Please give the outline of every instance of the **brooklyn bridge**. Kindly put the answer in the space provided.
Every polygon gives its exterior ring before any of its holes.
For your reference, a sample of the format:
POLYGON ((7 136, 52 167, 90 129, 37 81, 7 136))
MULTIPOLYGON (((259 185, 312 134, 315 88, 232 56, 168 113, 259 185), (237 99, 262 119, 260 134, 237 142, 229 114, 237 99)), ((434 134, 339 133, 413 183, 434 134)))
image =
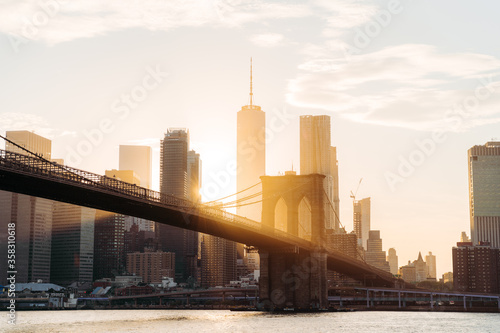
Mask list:
POLYGON ((258 222, 230 213, 214 205, 189 201, 101 175, 51 162, 33 153, 26 155, 0 150, 0 190, 15 192, 146 219, 160 223, 204 233, 249 245, 258 249, 260 258, 259 301, 268 307, 277 308, 287 307, 324 309, 328 307, 327 269, 349 276, 369 287, 412 288, 402 280, 395 278, 389 273, 335 250, 327 241, 325 224, 326 208, 329 203, 324 188, 325 176, 320 174, 302 175, 262 176, 262 221, 258 222), (311 215, 308 238, 299 237, 299 220, 298 207, 304 196, 309 201, 311 215), (288 206, 286 222, 286 232, 275 227, 275 207, 282 197, 288 206))

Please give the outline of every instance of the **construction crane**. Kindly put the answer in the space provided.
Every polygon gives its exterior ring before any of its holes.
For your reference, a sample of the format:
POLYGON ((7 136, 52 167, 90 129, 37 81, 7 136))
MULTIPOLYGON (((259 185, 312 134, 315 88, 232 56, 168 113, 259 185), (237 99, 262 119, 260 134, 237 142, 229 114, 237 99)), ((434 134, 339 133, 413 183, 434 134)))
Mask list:
POLYGON ((359 182, 355 193, 354 194, 351 190, 350 194, 351 192, 350 198, 354 199, 353 200, 353 204, 355 200, 355 199, 361 183, 363 179, 362 177, 359 182))

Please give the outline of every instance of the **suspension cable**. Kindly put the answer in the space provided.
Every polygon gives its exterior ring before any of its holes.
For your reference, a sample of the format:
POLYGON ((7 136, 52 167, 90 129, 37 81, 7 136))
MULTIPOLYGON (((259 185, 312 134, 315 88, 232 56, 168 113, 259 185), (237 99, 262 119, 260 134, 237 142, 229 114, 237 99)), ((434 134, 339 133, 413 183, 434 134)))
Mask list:
POLYGON ((262 183, 261 182, 260 180, 259 182, 251 186, 233 194, 227 196, 214 200, 204 203, 207 204, 208 204, 222 200, 236 195, 248 190, 262 183))

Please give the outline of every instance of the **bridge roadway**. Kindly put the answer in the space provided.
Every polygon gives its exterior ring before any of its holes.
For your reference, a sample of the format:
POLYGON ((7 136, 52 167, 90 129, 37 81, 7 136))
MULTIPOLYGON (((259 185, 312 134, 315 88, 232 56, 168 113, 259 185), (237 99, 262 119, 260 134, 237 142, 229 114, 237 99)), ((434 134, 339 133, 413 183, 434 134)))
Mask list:
MULTIPOLYGON (((173 226, 213 235, 266 250, 280 250, 293 252, 302 251, 328 251, 328 268, 347 275, 359 281, 364 281, 368 286, 393 287, 396 281, 391 274, 331 249, 320 249, 311 242, 243 217, 229 213, 217 208, 168 195, 141 187, 112 178, 65 166, 36 157, 0 150, 0 190, 24 194, 146 219, 173 226)), ((400 287, 411 287, 398 279, 400 287)))

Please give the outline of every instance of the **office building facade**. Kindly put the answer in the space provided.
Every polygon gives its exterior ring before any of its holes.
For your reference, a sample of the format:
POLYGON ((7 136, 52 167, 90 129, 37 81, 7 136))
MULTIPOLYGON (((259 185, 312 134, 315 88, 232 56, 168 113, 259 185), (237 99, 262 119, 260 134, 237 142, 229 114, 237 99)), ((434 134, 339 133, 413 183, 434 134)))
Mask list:
POLYGON ((371 205, 371 198, 365 198, 360 200, 355 200, 353 203, 353 221, 354 231, 358 237, 358 241, 363 248, 363 249, 367 250, 367 241, 369 237, 371 219, 370 215, 371 205))
MULTIPOLYGON (((39 280, 50 282, 52 229, 53 201, 21 194, 0 191, 0 228, 6 232, 0 233, 0 283, 7 284, 7 252, 8 246, 7 232, 9 223, 16 223, 16 282, 22 283, 35 282, 39 280)), ((6 138, 36 154, 50 160, 51 156, 51 140, 29 131, 6 131, 6 138)), ((24 150, 9 142, 6 142, 6 150, 12 152, 24 155, 30 155, 24 150)))
POLYGON ((152 156, 152 152, 151 147, 147 146, 123 145, 119 145, 119 170, 133 170, 137 174, 140 181, 140 186, 151 189, 151 185, 152 156))
POLYGON ((500 249, 494 248, 488 243, 482 242, 475 246, 470 242, 460 242, 452 249, 453 265, 453 282, 455 290, 460 291, 486 293, 492 293, 496 294, 500 292, 500 249))
MULTIPOLYGON (((195 173, 194 166, 198 160, 198 168, 201 169, 201 161, 195 152, 189 154, 189 130, 174 128, 168 130, 164 138, 161 142, 160 161, 160 191, 168 195, 172 195, 180 198, 189 199, 191 185, 188 172, 195 173), (188 164, 188 155, 194 156, 189 159, 192 163, 188 164)), ((176 271, 175 278, 176 282, 185 282, 190 278, 198 280, 198 233, 193 231, 162 224, 156 224, 156 230, 162 251, 175 253, 175 267, 176 271)), ((194 185, 199 189, 199 184, 194 185)), ((198 170, 198 174, 202 171, 198 170)))
POLYGON ((382 248, 382 240, 380 237, 380 230, 369 230, 369 237, 367 241, 367 249, 365 253, 365 261, 369 264, 385 271, 390 272, 390 268, 389 264, 386 260, 386 252, 382 248))
POLYGON ((468 157, 470 213, 471 239, 473 244, 477 245, 481 242, 489 242, 493 248, 500 248, 500 146, 500 142, 488 142, 484 145, 471 147, 468 151, 468 157))
MULTIPOLYGON (((325 203, 325 225, 327 229, 332 229, 339 233, 339 186, 338 169, 337 152, 336 147, 331 147, 331 126, 330 117, 326 115, 314 116, 310 115, 300 116, 300 174, 304 175, 318 173, 326 176, 325 187, 325 191, 331 203, 325 203)), ((306 214, 306 212, 299 212, 300 216, 306 214)))
POLYGON ((174 253, 158 251, 159 252, 136 252, 127 254, 127 262, 126 266, 129 273, 141 276, 143 278, 143 282, 148 283, 156 283, 158 284, 162 282, 163 277, 168 277, 173 278, 175 274, 175 255, 174 253))
POLYGON ((105 278, 111 278, 118 275, 122 275, 125 271, 124 252, 124 244, 125 224, 124 215, 98 210, 97 209, 95 218, 94 235, 94 257, 93 280, 105 278))
POLYGON ((97 210, 65 203, 55 202, 54 206, 52 230, 51 271, 51 282, 63 286, 67 286, 75 282, 79 284, 93 282, 94 248, 94 226, 96 211, 97 210))
POLYGON ((210 235, 202 234, 201 247, 201 285, 205 288, 221 286, 227 286, 231 281, 236 280, 237 255, 236 243, 228 240, 210 235))
POLYGON ((398 274, 398 257, 394 248, 391 248, 388 250, 387 261, 389 263, 390 269, 391 274, 396 275, 398 274))

